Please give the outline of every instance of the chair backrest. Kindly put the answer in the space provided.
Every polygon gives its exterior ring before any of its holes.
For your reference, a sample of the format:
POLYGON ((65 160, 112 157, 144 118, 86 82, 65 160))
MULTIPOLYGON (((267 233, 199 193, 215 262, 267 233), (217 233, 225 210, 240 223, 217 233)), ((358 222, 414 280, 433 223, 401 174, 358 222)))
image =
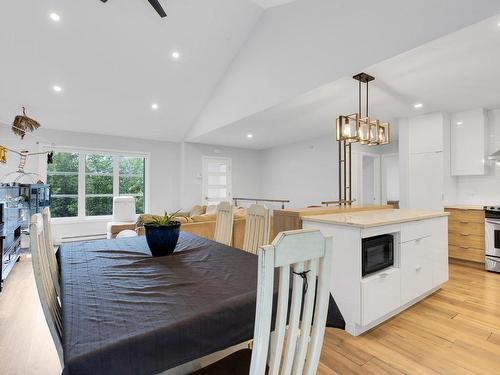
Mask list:
POLYGON ((257 254, 258 250, 261 246, 269 244, 270 216, 269 210, 265 205, 253 204, 246 210, 246 218, 244 239, 243 246, 243 250, 257 254))
POLYGON ((135 222, 137 218, 136 217, 136 204, 134 196, 119 196, 113 198, 113 222, 135 222))
POLYGON ((63 366, 62 331, 62 312, 57 297, 56 291, 52 282, 48 259, 47 260, 45 248, 46 244, 41 214, 34 214, 32 218, 30 226, 30 237, 33 267, 35 280, 43 312, 52 337, 62 366, 63 366))
POLYGON ((224 202, 218 203, 217 209, 216 222, 214 236, 214 240, 229 246, 231 245, 233 233, 233 227, 234 211, 233 207, 230 202, 224 202))
POLYGON ((46 207, 42 210, 43 224, 43 229, 45 241, 45 245, 44 250, 45 250, 51 276, 52 281, 55 288, 58 296, 60 296, 59 269, 55 253, 55 248, 52 229, 50 207, 46 207))
POLYGON ((286 375, 315 375, 318 366, 323 342, 329 301, 332 263, 332 239, 322 235, 320 231, 307 229, 279 233, 271 245, 263 246, 259 251, 259 260, 256 315, 250 375, 260 375, 265 373, 267 363, 269 363, 269 375, 281 374, 286 375), (274 287, 274 269, 279 267, 279 287, 275 329, 272 340, 270 336, 274 287), (293 278, 290 304, 290 281, 291 271, 293 278))

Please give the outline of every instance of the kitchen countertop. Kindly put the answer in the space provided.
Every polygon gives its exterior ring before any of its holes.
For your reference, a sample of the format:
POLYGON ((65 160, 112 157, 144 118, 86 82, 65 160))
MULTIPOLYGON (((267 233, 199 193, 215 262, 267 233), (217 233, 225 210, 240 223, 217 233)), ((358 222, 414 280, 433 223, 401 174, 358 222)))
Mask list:
POLYGON ((447 205, 443 207, 446 209, 453 209, 472 210, 484 210, 484 206, 476 205, 469 205, 458 204, 454 205, 447 205))
POLYGON ((303 216, 301 220, 323 223, 363 228, 367 228, 401 223, 447 216, 450 214, 446 212, 434 211, 428 211, 401 209, 385 209, 387 210, 364 211, 360 212, 318 215, 303 216))
POLYGON ((393 207, 390 205, 346 205, 344 206, 333 205, 326 207, 322 206, 301 208, 291 208, 275 210, 273 212, 274 215, 287 215, 304 216, 331 214, 345 212, 352 212, 374 210, 390 209, 393 207))

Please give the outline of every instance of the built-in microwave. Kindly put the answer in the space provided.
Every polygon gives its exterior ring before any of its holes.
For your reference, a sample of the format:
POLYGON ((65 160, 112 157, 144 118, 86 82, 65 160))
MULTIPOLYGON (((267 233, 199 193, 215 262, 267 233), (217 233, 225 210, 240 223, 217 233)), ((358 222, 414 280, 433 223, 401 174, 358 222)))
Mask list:
POLYGON ((362 239, 362 276, 365 276, 383 269, 394 265, 394 237, 390 234, 381 235, 362 239))

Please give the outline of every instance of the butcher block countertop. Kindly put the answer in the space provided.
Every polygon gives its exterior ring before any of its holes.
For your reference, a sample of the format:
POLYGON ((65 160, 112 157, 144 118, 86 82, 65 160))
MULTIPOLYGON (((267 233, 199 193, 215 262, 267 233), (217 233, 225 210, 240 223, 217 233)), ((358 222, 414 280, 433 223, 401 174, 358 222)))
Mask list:
POLYGON ((384 209, 386 210, 364 211, 360 212, 318 215, 303 216, 301 220, 306 221, 362 228, 367 228, 395 224, 428 219, 447 216, 450 214, 446 212, 434 211, 426 211, 402 209, 384 209))
POLYGON ((342 206, 332 205, 328 207, 316 207, 298 208, 296 209, 292 208, 279 210, 273 210, 273 215, 291 215, 300 217, 314 215, 318 215, 331 214, 345 212, 353 212, 375 210, 392 209, 392 205, 348 205, 342 206))

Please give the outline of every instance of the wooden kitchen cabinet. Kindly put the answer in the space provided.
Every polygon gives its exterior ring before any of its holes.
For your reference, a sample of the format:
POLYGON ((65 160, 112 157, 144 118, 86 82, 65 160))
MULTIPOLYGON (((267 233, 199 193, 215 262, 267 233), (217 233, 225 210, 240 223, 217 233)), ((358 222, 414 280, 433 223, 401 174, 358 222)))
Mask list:
POLYGON ((449 257, 453 260, 472 262, 473 264, 483 266, 485 259, 485 215, 482 207, 476 206, 451 206, 444 209, 450 213, 449 220, 449 257))

